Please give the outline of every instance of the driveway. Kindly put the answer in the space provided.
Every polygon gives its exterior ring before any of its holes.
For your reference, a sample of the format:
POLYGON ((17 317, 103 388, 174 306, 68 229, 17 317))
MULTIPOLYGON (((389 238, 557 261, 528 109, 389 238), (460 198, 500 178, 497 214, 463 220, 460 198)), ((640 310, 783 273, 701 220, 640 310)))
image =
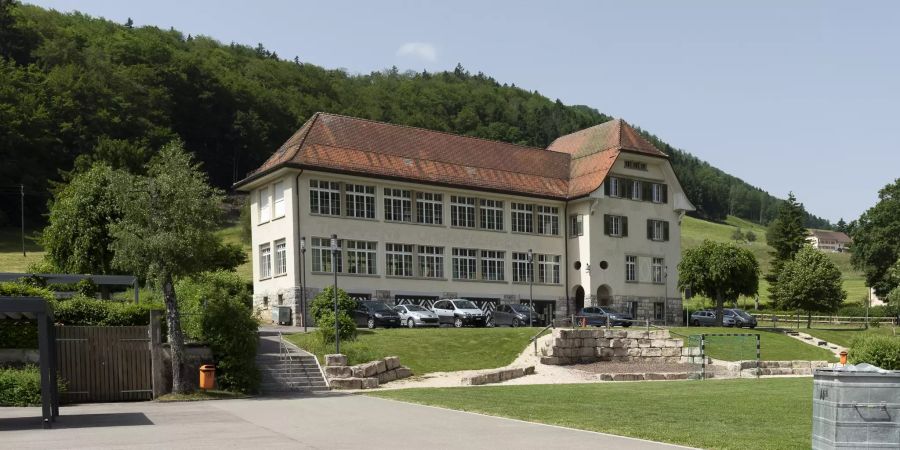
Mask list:
POLYGON ((67 448, 235 448, 350 449, 371 448, 411 449, 434 448, 446 449, 555 448, 673 449, 679 447, 659 443, 404 403, 364 396, 329 393, 299 397, 270 398, 171 403, 116 403, 63 406, 53 430, 40 429, 39 408, 0 408, 0 448, 30 449, 67 448))

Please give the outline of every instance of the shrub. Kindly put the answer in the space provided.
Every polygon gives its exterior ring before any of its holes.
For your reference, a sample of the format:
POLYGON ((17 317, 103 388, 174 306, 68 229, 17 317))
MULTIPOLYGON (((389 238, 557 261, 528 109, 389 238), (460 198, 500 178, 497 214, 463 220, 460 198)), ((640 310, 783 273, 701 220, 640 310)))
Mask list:
POLYGON ((745 237, 746 241, 751 242, 751 243, 756 241, 757 237, 756 234, 749 230, 748 230, 745 235, 745 237))
POLYGON ((236 298, 249 309, 252 305, 252 297, 247 285, 236 273, 223 271, 203 272, 192 277, 180 280, 176 285, 176 289, 181 317, 182 330, 191 339, 202 340, 202 317, 205 309, 211 299, 226 298, 236 298))
POLYGON ((848 358, 850 363, 854 364, 863 363, 867 363, 888 370, 900 370, 900 338, 891 336, 872 334, 864 334, 855 338, 851 343, 848 358))
MULTIPOLYGON (((334 342, 334 327, 335 323, 334 314, 334 286, 328 286, 316 295, 310 304, 310 311, 315 320, 316 325, 321 336, 324 342, 334 342)), ((340 335, 341 339, 351 339, 354 337, 356 328, 351 314, 356 307, 356 301, 351 298, 346 292, 338 287, 338 306, 340 318, 340 335)))
MULTIPOLYGON (((41 379, 39 370, 36 366, 31 365, 21 368, 0 368, 0 406, 39 406, 41 403, 41 379)), ((60 393, 65 392, 65 385, 58 379, 58 389, 60 393)))
POLYGON ((4 282, 0 284, 0 296, 13 296, 40 297, 52 302, 55 297, 51 291, 45 288, 26 283, 4 282))
MULTIPOLYGON (((327 343, 335 342, 335 324, 333 311, 323 312, 321 317, 316 321, 317 331, 322 342, 327 343)), ((349 340, 355 338, 356 330, 355 322, 348 314, 341 312, 340 317, 339 329, 341 340, 349 340)))
MULTIPOLYGON (((0 348, 38 348, 38 339, 37 326, 35 322, 23 319, 24 320, 0 320, 0 348)), ((36 297, 42 298, 52 303, 54 297, 52 292, 44 288, 22 283, 5 282, 0 284, 0 296, 13 296, 36 297)))

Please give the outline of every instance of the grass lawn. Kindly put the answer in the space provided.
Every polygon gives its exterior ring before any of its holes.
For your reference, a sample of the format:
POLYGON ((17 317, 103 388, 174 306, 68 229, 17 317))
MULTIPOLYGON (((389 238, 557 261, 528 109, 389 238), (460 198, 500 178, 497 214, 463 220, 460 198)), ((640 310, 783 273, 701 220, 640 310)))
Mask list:
POLYGON ((235 270, 240 276, 249 282, 252 282, 252 257, 250 245, 245 243, 241 240, 241 227, 239 223, 222 229, 216 233, 223 239, 223 242, 237 244, 242 246, 247 257, 247 262, 237 267, 235 270))
MULTIPOLYGON (((341 342, 341 352, 348 356, 351 365, 389 356, 398 356, 402 364, 411 368, 416 375, 435 372, 483 369, 500 367, 510 364, 524 349, 533 335, 538 332, 539 328, 464 328, 412 329, 401 328, 395 329, 358 330, 359 335, 355 341, 341 342)), ((323 345, 316 333, 301 333, 286 337, 293 343, 317 356, 323 362, 323 354, 334 353, 334 344, 323 345)))
POLYGON ((28 265, 40 261, 43 257, 44 253, 43 249, 36 241, 34 237, 34 232, 26 229, 25 244, 26 256, 22 256, 21 237, 21 232, 19 228, 9 227, 0 228, 0 272, 24 272, 28 265))
POLYGON ((215 400, 228 399, 245 398, 249 397, 248 395, 236 392, 215 390, 203 391, 198 390, 190 393, 182 394, 169 393, 159 397, 156 401, 159 402, 175 402, 192 401, 215 400))
MULTIPOLYGON (((834 356, 830 351, 807 344, 780 333, 757 330, 711 327, 681 327, 669 329, 673 332, 683 336, 698 335, 702 333, 760 334, 760 352, 762 360, 814 360, 831 361, 835 360, 834 356)), ((755 359, 755 338, 736 338, 714 337, 706 341, 706 352, 713 358, 722 360, 731 361, 755 359)))
POLYGON ((568 385, 542 385, 412 389, 377 392, 366 395, 568 427, 712 449, 807 449, 811 447, 812 378, 788 378, 783 379, 608 383, 568 385))
POLYGON ((900 335, 896 334, 892 328, 888 326, 884 326, 877 328, 871 327, 867 330, 859 328, 847 328, 843 329, 830 326, 826 329, 821 329, 813 328, 811 329, 801 328, 797 330, 823 340, 845 347, 849 347, 852 341, 855 337, 867 334, 878 334, 891 336, 895 336, 900 340, 900 335))

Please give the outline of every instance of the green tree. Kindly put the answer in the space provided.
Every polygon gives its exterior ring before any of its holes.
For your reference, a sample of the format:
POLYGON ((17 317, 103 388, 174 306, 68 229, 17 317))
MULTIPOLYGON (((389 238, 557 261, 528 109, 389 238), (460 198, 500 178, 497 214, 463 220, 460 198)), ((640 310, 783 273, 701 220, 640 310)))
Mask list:
POLYGON ((802 310, 807 312, 807 328, 811 328, 811 318, 812 312, 831 312, 837 309, 847 296, 842 287, 842 274, 830 259, 821 252, 807 245, 802 248, 791 260, 785 263, 779 275, 778 282, 772 292, 772 299, 776 306, 782 309, 802 310))
POLYGON ((757 238, 756 234, 752 231, 748 230, 745 235, 745 239, 749 242, 755 242, 757 238))
POLYGON ((765 276, 770 285, 770 293, 777 283, 782 266, 788 261, 805 245, 808 232, 804 225, 804 218, 805 212, 802 204, 797 202, 795 197, 791 191, 786 201, 782 203, 775 218, 768 227, 766 233, 767 242, 774 250, 770 253, 773 257, 770 273, 765 276))
POLYGON ((701 245, 687 250, 678 266, 679 274, 679 288, 689 288, 694 292, 716 300, 716 324, 722 327, 723 315, 723 308, 725 301, 736 301, 740 295, 751 296, 757 293, 759 280, 759 267, 755 257, 749 250, 730 243, 723 243, 705 240, 701 245))
POLYGON ((876 205, 864 212, 857 222, 855 227, 852 231, 853 247, 851 262, 858 269, 862 270, 865 274, 867 285, 873 287, 879 297, 885 296, 900 284, 900 279, 893 278, 889 270, 900 258, 900 177, 879 191, 879 200, 876 205))
MULTIPOLYGON (((335 319, 334 310, 334 286, 327 286, 315 296, 310 305, 310 312, 315 320, 315 323, 324 342, 334 342, 334 336, 335 319)), ((356 307, 356 301, 350 297, 344 290, 338 288, 338 307, 340 335, 341 339, 351 339, 355 334, 356 328, 352 316, 353 312, 356 307)))
POLYGON ((111 246, 114 252, 113 266, 137 274, 161 286, 165 303, 168 337, 172 352, 173 392, 182 393, 187 390, 186 380, 189 375, 184 369, 184 341, 174 283, 177 279, 199 273, 210 267, 222 244, 216 234, 222 206, 222 193, 208 184, 206 176, 188 153, 184 151, 179 141, 165 146, 147 166, 147 176, 133 176, 116 186, 120 196, 122 218, 109 227, 114 240, 111 246))
POLYGON ((843 217, 841 217, 835 226, 835 230, 840 232, 847 233, 848 230, 848 226, 843 217))
POLYGON ((67 273, 96 274, 114 274, 112 245, 113 239, 110 233, 110 227, 122 217, 116 195, 111 186, 123 184, 121 180, 129 178, 127 174, 112 169, 104 163, 99 163, 78 174, 66 185, 59 190, 50 204, 49 224, 42 232, 40 240, 46 251, 46 258, 56 270, 67 273))

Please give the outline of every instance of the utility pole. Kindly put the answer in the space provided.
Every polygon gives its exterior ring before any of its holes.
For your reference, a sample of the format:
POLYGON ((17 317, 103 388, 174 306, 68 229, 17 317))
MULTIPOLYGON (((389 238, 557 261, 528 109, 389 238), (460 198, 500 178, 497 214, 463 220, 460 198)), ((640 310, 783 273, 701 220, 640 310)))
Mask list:
POLYGON ((334 309, 335 331, 335 353, 340 354, 340 324, 339 317, 338 298, 337 275, 337 259, 339 255, 337 234, 332 234, 330 242, 332 254, 332 261, 331 261, 334 277, 334 309))
POLYGON ((529 273, 530 271, 529 282, 529 299, 530 303, 529 308, 530 308, 528 316, 529 316, 529 327, 534 326, 534 319, 533 315, 534 311, 533 294, 534 268, 533 259, 534 261, 534 255, 532 249, 529 249, 528 251, 529 273))
POLYGON ((21 237, 22 253, 24 258, 26 256, 25 241, 25 231, 24 208, 24 203, 25 199, 24 190, 24 184, 20 184, 21 210, 21 237))

